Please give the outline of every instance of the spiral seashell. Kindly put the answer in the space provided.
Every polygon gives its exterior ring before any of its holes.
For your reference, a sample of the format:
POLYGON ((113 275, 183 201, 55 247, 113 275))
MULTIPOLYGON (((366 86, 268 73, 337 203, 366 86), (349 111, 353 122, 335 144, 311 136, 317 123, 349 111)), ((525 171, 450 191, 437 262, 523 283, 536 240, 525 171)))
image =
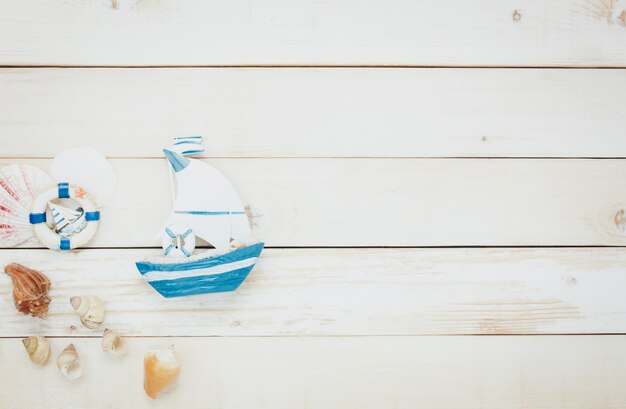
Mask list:
POLYGON ((81 322, 84 326, 90 329, 94 329, 101 325, 104 321, 105 315, 104 304, 98 297, 92 296, 83 296, 79 297, 72 297, 70 300, 71 305, 78 314, 79 314, 81 322))
POLYGON ((102 341, 102 349, 105 351, 115 355, 125 355, 128 351, 128 346, 126 340, 115 332, 109 329, 105 329, 103 334, 102 341))
POLYGON ((38 365, 45 365, 49 358, 51 350, 49 343, 45 337, 41 336, 30 336, 23 339, 22 342, 29 356, 30 360, 34 363, 38 365))
POLYGON ((180 364, 175 355, 174 347, 172 344, 167 350, 156 350, 148 351, 144 357, 144 389, 147 395, 152 399, 156 399, 160 392, 176 379, 180 371, 180 364))
POLYGON ((82 366, 77 352, 73 344, 69 344, 57 358, 57 366, 62 373, 69 379, 75 379, 79 378, 82 374, 82 366))
POLYGON ((10 276, 13 284, 13 295, 14 303, 18 311, 38 318, 45 319, 47 315, 49 304, 51 300, 47 294, 50 288, 51 283, 45 275, 35 270, 28 268, 16 263, 6 265, 4 270, 6 274, 10 276))

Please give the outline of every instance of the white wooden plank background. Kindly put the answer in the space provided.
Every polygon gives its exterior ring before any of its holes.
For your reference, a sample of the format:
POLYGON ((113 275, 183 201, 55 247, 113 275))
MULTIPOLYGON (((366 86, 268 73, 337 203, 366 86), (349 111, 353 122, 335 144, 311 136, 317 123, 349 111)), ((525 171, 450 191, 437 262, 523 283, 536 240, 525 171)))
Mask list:
POLYGON ((161 148, 169 144, 173 135, 201 134, 208 138, 205 156, 212 157, 520 157, 626 157, 626 140, 623 136, 623 123, 626 110, 626 74, 623 70, 455 69, 213 69, 0 69, 0 105, 4 108, 0 120, 4 143, 0 152, 3 157, 45 157, 56 152, 40 142, 44 135, 55 135, 55 148, 59 151, 85 141, 109 156, 162 157, 161 148))
MULTIPOLYGON (((0 297, 0 319, 3 336, 44 335, 59 336, 95 336, 103 331, 83 328, 68 301, 71 296, 96 295, 106 301, 106 325, 128 335, 143 336, 296 336, 460 334, 519 334, 626 333, 626 303, 624 299, 626 252, 617 248, 584 249, 267 249, 249 278, 237 292, 169 300, 157 296, 135 269, 134 262, 159 253, 157 249, 97 250, 52 255, 46 250, 0 251, 0 265, 18 262, 44 271, 52 282, 50 315, 47 320, 27 318, 15 311, 10 297, 0 297)), ((10 278, 0 274, 0 294, 11 294, 10 278)))
POLYGON ((626 219, 616 218, 626 206, 626 140, 623 136, 626 82, 626 6, 624 0, 480 1, 417 2, 400 0, 382 2, 254 1, 108 0, 77 2, 0 0, 0 163, 30 163, 47 169, 53 156, 64 148, 86 144, 109 154, 121 180, 115 200, 104 210, 102 227, 90 249, 56 255, 30 242, 18 249, 0 249, 0 265, 15 261, 43 270, 53 281, 50 315, 46 322, 19 315, 12 305, 10 279, 0 273, 0 407, 95 408, 145 407, 224 408, 555 408, 623 408, 626 401, 624 343, 626 307, 622 294, 626 278, 626 219), (174 136, 204 134, 208 160, 228 176, 246 201, 263 207, 268 215, 268 227, 257 232, 270 246, 238 292, 164 301, 134 272, 133 261, 159 252, 152 238, 171 205, 165 164, 160 151, 174 136), (125 358, 110 357, 99 350, 99 332, 83 329, 66 301, 70 296, 98 294, 107 304, 107 325, 130 337, 131 353, 125 358), (175 344, 183 364, 182 376, 157 402, 150 402, 142 392, 141 358, 145 350, 175 344), (18 338, 32 334, 49 335, 55 352, 74 341, 87 369, 78 382, 65 381, 52 363, 43 369, 30 364, 18 338))
POLYGON ((626 66, 626 27, 621 17, 625 2, 610 0, 528 0, 521 2, 494 0, 466 1, 462 0, 434 1, 390 0, 382 2, 347 0, 335 2, 279 0, 264 2, 241 0, 215 3, 202 0, 98 0, 83 2, 60 2, 55 0, 17 1, 4 0, 0 17, 0 65, 144 65, 357 65, 498 66, 626 66))
MULTIPOLYGON (((254 203, 264 209, 268 226, 258 234, 270 246, 437 246, 508 245, 626 245, 626 233, 615 218, 626 204, 626 160, 553 160, 411 159, 217 159, 209 161, 233 182, 245 203, 254 203)), ((140 247, 161 245, 154 238, 171 208, 166 159, 116 159, 111 161, 118 173, 119 186, 110 206, 103 209, 100 231, 91 243, 91 247, 140 247), (122 234, 118 226, 128 226, 122 234)), ((20 160, 48 169, 50 160, 20 160)), ((0 164, 17 161, 2 159, 0 164)))
POLYGON ((124 357, 110 356, 101 351, 98 339, 52 339, 52 346, 55 353, 73 341, 85 364, 85 374, 76 383, 64 379, 53 364, 42 368, 30 364, 19 339, 0 339, 0 360, 11 369, 0 370, 0 396, 5 407, 20 407, 26 402, 35 405, 44 402, 47 409, 99 407, 166 408, 289 408, 302 407, 339 408, 352 407, 377 409, 382 407, 405 408, 425 407, 448 408, 555 408, 620 407, 626 399, 626 379, 623 375, 626 357, 624 336, 532 337, 445 337, 217 338, 143 338, 130 340, 131 353, 124 357), (176 383, 155 402, 148 401, 141 388, 143 351, 175 344, 185 365, 176 383))

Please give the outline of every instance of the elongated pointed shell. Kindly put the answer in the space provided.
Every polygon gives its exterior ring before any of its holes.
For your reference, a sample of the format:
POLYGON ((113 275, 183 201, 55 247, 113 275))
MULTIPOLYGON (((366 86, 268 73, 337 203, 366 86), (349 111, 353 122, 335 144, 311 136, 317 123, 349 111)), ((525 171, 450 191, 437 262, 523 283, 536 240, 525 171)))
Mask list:
POLYGON ((103 334, 102 341, 102 349, 105 351, 115 355, 125 355, 128 351, 128 346, 126 340, 115 332, 109 329, 105 329, 103 334))
POLYGON ((80 297, 72 297, 70 300, 71 305, 74 309, 79 314, 81 322, 85 327, 92 329, 99 327, 104 321, 105 315, 104 304, 98 297, 92 296, 82 296, 80 297))
POLYGON ((14 303, 18 311, 38 318, 45 319, 47 315, 50 299, 47 294, 51 284, 49 280, 44 274, 16 263, 6 265, 4 270, 6 274, 10 276, 13 284, 13 297, 14 303))
POLYGON ((38 365, 45 365, 49 358, 51 349, 49 343, 44 336, 30 336, 22 340, 22 342, 29 356, 30 360, 34 363, 38 365))
POLYGON ((57 358, 57 366, 62 373, 69 379, 75 379, 79 378, 82 374, 82 368, 80 360, 77 352, 73 344, 69 344, 57 358))
POLYGON ((144 357, 144 389, 147 395, 152 399, 156 399, 160 392, 176 379, 180 371, 180 364, 175 355, 173 344, 167 350, 158 350, 148 351, 144 357))

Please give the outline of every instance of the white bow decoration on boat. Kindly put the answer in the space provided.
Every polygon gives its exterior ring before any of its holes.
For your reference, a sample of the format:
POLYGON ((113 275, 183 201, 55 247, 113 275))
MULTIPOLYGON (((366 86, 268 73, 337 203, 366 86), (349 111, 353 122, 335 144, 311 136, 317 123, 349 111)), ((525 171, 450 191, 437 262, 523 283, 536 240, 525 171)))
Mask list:
POLYGON ((0 241, 0 247, 12 247, 35 237, 44 245, 53 250, 67 250, 84 246, 96 233, 100 218, 99 208, 112 198, 117 181, 115 172, 102 154, 90 148, 76 148, 62 152, 54 158, 51 168, 52 178, 38 168, 30 165, 15 164, 5 166, 0 169, 0 241))
POLYGON ((234 187, 216 168, 202 161, 184 156, 203 152, 201 136, 176 138, 172 149, 163 149, 169 165, 173 204, 173 208, 158 235, 162 243, 164 257, 137 263, 139 271, 152 287, 165 297, 172 297, 212 292, 231 291, 237 288, 252 269, 263 248, 263 243, 253 238, 248 215, 234 187), (198 255, 192 254, 197 243, 196 238, 201 238, 215 248, 198 255))

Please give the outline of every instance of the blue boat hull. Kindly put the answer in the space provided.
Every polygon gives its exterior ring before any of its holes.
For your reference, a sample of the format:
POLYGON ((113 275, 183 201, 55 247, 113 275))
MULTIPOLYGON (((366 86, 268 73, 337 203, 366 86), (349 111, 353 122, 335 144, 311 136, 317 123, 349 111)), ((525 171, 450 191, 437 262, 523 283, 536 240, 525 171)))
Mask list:
POLYGON ((238 288, 254 267, 263 249, 264 243, 257 243, 222 255, 190 262, 170 263, 137 262, 136 266, 140 273, 152 287, 164 297, 169 298, 199 294, 232 291, 238 288))

